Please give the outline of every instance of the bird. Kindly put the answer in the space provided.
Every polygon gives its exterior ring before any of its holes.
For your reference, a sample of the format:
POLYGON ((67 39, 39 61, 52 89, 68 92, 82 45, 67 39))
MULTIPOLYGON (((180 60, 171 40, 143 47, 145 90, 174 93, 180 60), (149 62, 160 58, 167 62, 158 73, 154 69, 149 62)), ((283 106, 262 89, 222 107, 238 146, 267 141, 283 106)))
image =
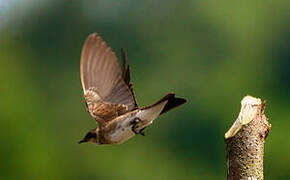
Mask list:
POLYGON ((79 142, 79 144, 88 142, 99 145, 108 144, 120 144, 137 135, 144 135, 144 129, 153 123, 154 120, 159 116, 187 102, 187 99, 175 97, 175 93, 169 93, 155 103, 151 105, 143 107, 138 107, 130 78, 130 67, 127 61, 127 55, 123 47, 121 51, 123 62, 122 73, 116 55, 113 51, 96 31, 88 36, 82 48, 80 64, 80 72, 81 82, 85 100, 86 108, 89 113, 99 126, 89 131, 79 142))

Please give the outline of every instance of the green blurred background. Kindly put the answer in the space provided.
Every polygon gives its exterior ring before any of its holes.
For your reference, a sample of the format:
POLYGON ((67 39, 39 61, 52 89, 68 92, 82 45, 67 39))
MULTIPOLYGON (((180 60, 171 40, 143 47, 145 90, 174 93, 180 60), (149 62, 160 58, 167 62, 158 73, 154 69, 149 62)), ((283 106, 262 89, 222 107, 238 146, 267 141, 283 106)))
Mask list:
POLYGON ((239 113, 241 99, 248 94, 267 100, 266 112, 272 124, 272 128, 265 145, 265 179, 289 179, 290 156, 289 125, 290 75, 289 70, 290 64, 289 43, 290 25, 289 10, 290 4, 288 0, 264 1, 246 0, 242 1, 188 0, 150 0, 144 1, 122 0, 85 1, 67 0, 0 0, 0 130, 0 179, 185 179, 226 179, 226 171, 224 134, 234 121, 239 113), (132 79, 137 97, 138 104, 141 106, 153 103, 168 92, 172 91, 189 100, 187 104, 159 118, 150 128, 146 129, 146 137, 138 136, 121 145, 107 146, 96 146, 92 144, 77 145, 78 141, 85 133, 97 126, 85 109, 79 74, 79 64, 82 45, 89 34, 97 31, 112 47, 120 58, 120 47, 126 47, 132 71, 132 79))

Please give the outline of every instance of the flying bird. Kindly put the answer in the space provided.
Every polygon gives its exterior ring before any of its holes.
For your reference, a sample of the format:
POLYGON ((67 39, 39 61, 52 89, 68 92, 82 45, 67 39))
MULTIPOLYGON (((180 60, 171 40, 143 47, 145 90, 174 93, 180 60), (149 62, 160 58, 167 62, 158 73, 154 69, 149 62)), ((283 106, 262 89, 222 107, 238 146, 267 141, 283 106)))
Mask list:
POLYGON ((80 69, 81 81, 87 109, 91 116, 96 120, 98 127, 89 131, 79 143, 89 142, 99 144, 119 144, 138 134, 144 135, 144 129, 151 124, 158 116, 167 112, 172 109, 185 103, 186 99, 175 97, 175 93, 170 93, 165 96, 155 103, 145 107, 139 108, 136 102, 132 85, 130 81, 130 68, 127 62, 127 57, 124 49, 121 49, 123 60, 122 74, 121 72, 116 55, 107 44, 97 33, 89 35, 83 46, 80 64, 80 69))

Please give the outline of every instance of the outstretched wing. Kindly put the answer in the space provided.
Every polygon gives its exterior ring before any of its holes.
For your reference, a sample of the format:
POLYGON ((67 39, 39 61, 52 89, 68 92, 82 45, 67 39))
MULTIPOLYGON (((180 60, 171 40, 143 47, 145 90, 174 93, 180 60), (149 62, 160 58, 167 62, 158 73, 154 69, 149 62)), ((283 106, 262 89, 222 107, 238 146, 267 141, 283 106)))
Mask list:
POLYGON ((119 65, 117 61, 117 57, 110 47, 108 47, 106 43, 97 33, 92 33, 87 39, 83 47, 80 66, 81 78, 82 85, 87 104, 91 115, 99 122, 105 122, 110 120, 119 115, 137 108, 136 105, 134 96, 132 92, 122 77, 119 65))
POLYGON ((135 107, 138 107, 136 100, 135 95, 133 88, 133 84, 131 82, 130 71, 130 67, 128 63, 127 56, 126 52, 124 48, 121 48, 122 58, 123 62, 123 66, 122 70, 123 68, 122 76, 125 82, 129 88, 133 96, 135 104, 135 107))

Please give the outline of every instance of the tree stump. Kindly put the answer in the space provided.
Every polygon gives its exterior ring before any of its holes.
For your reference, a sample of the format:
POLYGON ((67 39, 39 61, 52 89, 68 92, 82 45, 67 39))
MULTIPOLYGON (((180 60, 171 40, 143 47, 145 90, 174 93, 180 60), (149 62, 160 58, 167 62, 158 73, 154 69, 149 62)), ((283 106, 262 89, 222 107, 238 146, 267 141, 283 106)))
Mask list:
POLYGON ((228 171, 227 172, 227 179, 230 180, 263 180, 263 166, 264 146, 265 140, 268 135, 271 126, 268 121, 268 118, 264 115, 265 106, 265 102, 262 102, 261 99, 249 96, 245 96, 241 102, 241 109, 239 115, 237 119, 232 126, 225 135, 226 150, 227 164, 228 171))

